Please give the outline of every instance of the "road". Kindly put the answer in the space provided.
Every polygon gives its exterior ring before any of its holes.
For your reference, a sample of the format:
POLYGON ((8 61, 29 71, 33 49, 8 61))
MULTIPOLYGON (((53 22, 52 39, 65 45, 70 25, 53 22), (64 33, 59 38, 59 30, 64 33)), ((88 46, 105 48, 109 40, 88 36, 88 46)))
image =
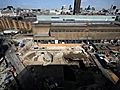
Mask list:
POLYGON ((16 73, 19 74, 25 67, 22 63, 18 56, 16 55, 15 50, 13 47, 12 45, 11 48, 10 46, 6 53, 6 55, 5 55, 8 62, 12 62, 11 63, 14 67, 16 69, 16 73))

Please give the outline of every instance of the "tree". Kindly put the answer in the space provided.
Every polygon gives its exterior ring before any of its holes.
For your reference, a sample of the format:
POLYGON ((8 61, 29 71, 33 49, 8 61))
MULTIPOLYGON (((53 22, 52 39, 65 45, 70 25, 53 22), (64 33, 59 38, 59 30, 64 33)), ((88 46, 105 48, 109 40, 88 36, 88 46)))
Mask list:
POLYGON ((120 11, 118 10, 120 9, 116 9, 116 12, 120 11))
POLYGON ((8 9, 11 10, 13 9, 13 6, 7 6, 8 9))
POLYGON ((62 6, 61 10, 65 9, 64 8, 64 6, 62 6))
POLYGON ((113 10, 117 9, 116 8, 116 6, 113 6, 113 10))
POLYGON ((109 11, 103 8, 102 11, 106 13, 109 11))
POLYGON ((72 11, 72 7, 73 6, 69 5, 69 10, 72 11))
POLYGON ((87 9, 88 10, 90 10, 91 9, 90 4, 87 9))
POLYGON ((93 7, 90 9, 95 10, 95 8, 93 7))
POLYGON ((41 10, 42 9, 38 9, 39 13, 41 10))

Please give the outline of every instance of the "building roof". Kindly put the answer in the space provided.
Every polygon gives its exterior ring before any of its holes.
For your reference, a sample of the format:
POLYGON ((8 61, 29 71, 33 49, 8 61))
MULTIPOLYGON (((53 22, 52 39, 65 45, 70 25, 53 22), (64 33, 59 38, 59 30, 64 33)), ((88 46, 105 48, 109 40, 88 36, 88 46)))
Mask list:
POLYGON ((109 21, 113 22, 111 21, 115 21, 116 17, 117 16, 112 16, 98 15, 38 15, 37 17, 37 21, 43 22, 41 21, 46 22, 73 22, 86 21, 88 22, 93 21, 105 21, 105 22, 109 21))

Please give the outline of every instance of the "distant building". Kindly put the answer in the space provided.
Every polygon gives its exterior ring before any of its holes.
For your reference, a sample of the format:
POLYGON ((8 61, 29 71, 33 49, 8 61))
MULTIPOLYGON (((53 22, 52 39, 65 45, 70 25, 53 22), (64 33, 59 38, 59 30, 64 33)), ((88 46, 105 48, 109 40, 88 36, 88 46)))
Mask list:
POLYGON ((2 16, 17 16, 17 14, 12 6, 7 6, 7 8, 3 8, 1 12, 2 16))
POLYGON ((49 14, 52 15, 60 15, 62 11, 63 10, 57 10, 54 9, 50 10, 49 14))
POLYGON ((46 44, 50 43, 55 44, 57 40, 57 43, 80 43, 85 40, 94 40, 92 41, 108 40, 116 38, 120 39, 120 35, 119 37, 120 31, 120 27, 117 25, 111 24, 115 21, 116 17, 117 16, 103 16, 95 15, 97 16, 89 15, 41 15, 36 17, 38 22, 33 24, 32 28, 35 42, 46 44))

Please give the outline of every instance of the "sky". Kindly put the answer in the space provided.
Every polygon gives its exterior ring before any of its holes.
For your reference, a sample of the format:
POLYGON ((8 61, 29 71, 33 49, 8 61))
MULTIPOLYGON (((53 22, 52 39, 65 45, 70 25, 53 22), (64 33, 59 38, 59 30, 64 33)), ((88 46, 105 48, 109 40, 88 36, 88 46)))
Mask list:
MULTIPOLYGON (((73 6, 74 2, 74 0, 0 0, 0 8, 7 7, 5 6, 11 5, 15 7, 28 8, 42 8, 46 9, 44 8, 49 9, 57 9, 61 8, 62 5, 66 5, 67 8, 70 4, 71 5, 73 6)), ((106 9, 110 8, 111 5, 116 5, 118 9, 119 7, 120 9, 120 0, 82 0, 81 5, 82 8, 84 8, 88 7, 88 5, 95 7, 97 9, 107 8, 106 9)))

